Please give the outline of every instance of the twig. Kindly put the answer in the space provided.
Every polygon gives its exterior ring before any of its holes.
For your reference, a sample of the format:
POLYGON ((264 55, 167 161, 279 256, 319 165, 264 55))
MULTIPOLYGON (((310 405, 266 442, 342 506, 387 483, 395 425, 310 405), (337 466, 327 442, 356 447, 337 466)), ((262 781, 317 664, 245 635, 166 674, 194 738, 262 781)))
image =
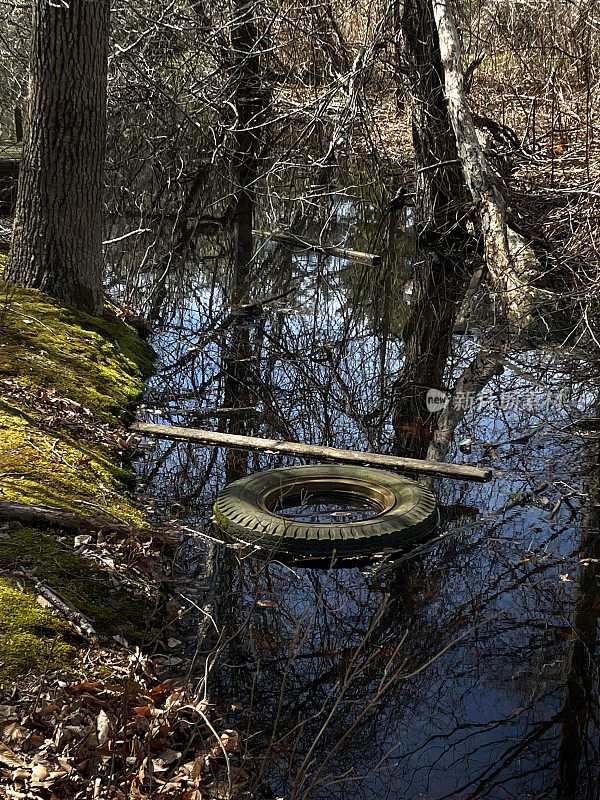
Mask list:
POLYGON ((101 244, 106 245, 118 242, 128 238, 132 236, 152 231, 152 229, 148 228, 139 229, 135 230, 118 237, 103 241, 101 244))
POLYGON ((40 595, 53 606, 60 611, 70 624, 76 629, 79 634, 93 643, 98 645, 99 637, 88 618, 74 607, 72 603, 63 599, 50 587, 34 576, 23 572, 14 572, 4 573, 32 582, 40 595))

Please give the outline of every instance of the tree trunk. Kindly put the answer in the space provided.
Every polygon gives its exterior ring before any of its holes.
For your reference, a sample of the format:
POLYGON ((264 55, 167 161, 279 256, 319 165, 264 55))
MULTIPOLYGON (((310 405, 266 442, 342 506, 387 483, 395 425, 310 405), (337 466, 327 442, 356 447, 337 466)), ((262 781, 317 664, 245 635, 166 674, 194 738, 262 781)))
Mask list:
POLYGON ((233 0, 231 41, 233 54, 232 59, 232 75, 235 85, 232 98, 237 114, 235 145, 232 161, 233 178, 234 182, 236 246, 231 294, 232 305, 238 305, 246 300, 250 289, 251 265, 253 253, 253 222, 259 164, 258 155, 260 147, 261 123, 269 97, 262 87, 259 37, 255 16, 256 7, 253 0, 233 0))
POLYGON ((405 0, 401 12, 399 5, 395 7, 395 25, 398 31, 397 59, 399 70, 406 75, 409 84, 412 139, 415 156, 416 184, 415 222, 418 233, 434 232, 437 238, 452 235, 461 222, 464 211, 464 184, 453 133, 447 111, 444 93, 444 76, 436 27, 429 0, 405 0))
POLYGON ((531 281, 537 272, 538 262, 531 248, 524 238, 507 224, 505 202, 477 137, 472 115, 465 92, 460 50, 460 40, 448 0, 432 0, 433 12, 437 28, 441 57, 444 73, 446 99, 464 176, 477 209, 484 243, 487 268, 497 288, 504 294, 509 311, 529 320, 530 313, 539 301, 538 294, 531 286, 531 281))
POLYGON ((393 420, 395 431, 395 453, 422 456, 431 437, 435 420, 427 410, 425 400, 427 388, 442 388, 457 306, 467 279, 463 249, 467 236, 465 222, 465 188, 454 137, 445 102, 443 73, 436 27, 429 0, 405 0, 401 12, 398 3, 395 8, 399 36, 397 58, 400 70, 406 74, 410 91, 412 138, 415 156, 416 186, 415 219, 417 246, 413 276, 413 296, 408 319, 404 327, 404 365, 402 375, 396 384, 393 420))
POLYGON ((505 356, 508 342, 504 335, 500 332, 493 331, 489 339, 458 378, 454 386, 451 399, 447 406, 437 414, 436 427, 427 452, 427 459, 443 461, 447 457, 456 429, 467 413, 475 406, 478 396, 493 378, 503 373, 503 360, 505 356))
POLYGON ((106 92, 110 7, 109 0, 69 0, 68 4, 34 0, 32 38, 30 57, 30 97, 10 260, 5 275, 8 280, 27 287, 38 288, 64 302, 94 314, 102 312, 102 178, 106 133, 106 92))
POLYGON ((427 409, 426 398, 429 389, 443 390, 446 367, 449 357, 455 320, 466 282, 466 272, 461 254, 421 253, 415 266, 412 283, 413 293, 409 316, 403 329, 404 359, 402 374, 394 386, 395 396, 393 419, 395 434, 394 452, 400 455, 411 455, 418 458, 423 458, 431 439, 438 418, 427 409))

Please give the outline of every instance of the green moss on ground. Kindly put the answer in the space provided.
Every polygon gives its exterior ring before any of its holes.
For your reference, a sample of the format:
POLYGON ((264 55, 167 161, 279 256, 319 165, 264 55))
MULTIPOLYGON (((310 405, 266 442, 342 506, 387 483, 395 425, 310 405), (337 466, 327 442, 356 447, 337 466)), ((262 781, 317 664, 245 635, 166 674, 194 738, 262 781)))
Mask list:
POLYGON ((5 287, 0 287, 0 379, 12 378, 25 387, 54 389, 59 396, 75 400, 91 410, 97 418, 113 423, 136 402, 142 386, 141 379, 150 373, 153 361, 153 351, 139 336, 136 330, 122 321, 109 308, 101 320, 67 307, 37 291, 5 287))
POLYGON ((41 429, 35 414, 22 408, 12 408, 7 402, 0 399, 0 494, 4 499, 16 502, 46 504, 82 514, 92 515, 104 512, 110 518, 116 517, 137 526, 148 525, 146 518, 124 489, 131 479, 131 474, 114 464, 114 457, 100 444, 81 443, 61 431, 47 432, 41 429))
POLYGON ((93 561, 74 552, 72 536, 59 539, 53 535, 28 526, 8 531, 0 540, 0 569, 10 572, 17 564, 21 570, 32 571, 38 579, 55 590, 92 621, 98 634, 119 635, 135 643, 141 643, 149 613, 159 601, 158 592, 138 581, 128 590, 114 586, 109 572, 93 561))
POLYGON ((0 577, 0 675, 3 681, 15 678, 24 673, 33 670, 40 672, 60 666, 75 656, 76 649, 72 643, 72 632, 67 624, 48 610, 39 605, 34 594, 23 590, 15 582, 0 577))
MULTIPOLYGON (((95 422, 115 424, 131 412, 143 389, 143 377, 151 372, 154 353, 134 329, 109 310, 100 320, 66 307, 40 292, 5 286, 0 286, 0 499, 49 505, 83 514, 116 517, 137 526, 148 526, 148 520, 128 492, 133 475, 116 463, 116 456, 99 442, 82 441, 61 430, 48 430, 34 404, 14 400, 14 394, 2 397, 2 381, 9 381, 27 390, 48 389, 91 410, 95 422)), ((72 628, 59 616, 37 605, 32 583, 10 577, 21 572, 41 580, 88 617, 100 635, 119 636, 141 644, 149 619, 154 615, 159 599, 158 590, 135 573, 125 587, 96 561, 74 552, 73 538, 30 527, 0 526, 0 682, 6 682, 31 669, 38 671, 65 663, 76 653, 72 628)))

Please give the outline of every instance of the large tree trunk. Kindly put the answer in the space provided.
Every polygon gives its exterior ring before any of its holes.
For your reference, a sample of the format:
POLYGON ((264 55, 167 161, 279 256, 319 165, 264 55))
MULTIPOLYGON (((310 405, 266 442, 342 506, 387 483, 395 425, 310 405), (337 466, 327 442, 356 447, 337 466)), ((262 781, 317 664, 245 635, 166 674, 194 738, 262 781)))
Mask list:
POLYGON ((253 252, 253 222, 259 164, 261 125, 268 100, 268 93, 262 88, 259 35, 255 18, 256 9, 254 0, 233 0, 231 41, 233 54, 232 61, 232 75, 235 87, 232 98, 237 114, 235 145, 232 161, 234 183, 236 246, 231 296, 232 306, 246 301, 250 289, 251 267, 253 252))
POLYGON ((464 211, 464 184, 453 133, 448 116, 444 92, 444 76, 436 27, 429 0, 405 0, 401 10, 397 3, 395 25, 398 30, 397 58, 399 70, 405 74, 409 83, 412 138, 415 156, 416 194, 415 222, 418 233, 435 234, 436 238, 452 237, 461 224, 464 211))
POLYGON ((102 178, 106 133, 106 93, 110 6, 109 0, 69 0, 68 4, 34 0, 32 40, 30 56, 30 91, 28 117, 10 259, 5 275, 7 279, 23 286, 41 289, 66 303, 97 315, 102 311, 102 178))
POLYGON ((396 5, 399 40, 397 56, 400 69, 407 76, 410 92, 412 137, 415 156, 416 186, 415 224, 417 235, 417 252, 414 263, 412 301, 409 316, 404 327, 404 365, 402 375, 396 385, 393 421, 396 435, 395 452, 423 456, 435 421, 425 406, 426 389, 442 387, 457 307, 467 279, 463 249, 467 236, 465 222, 465 186, 444 96, 444 80, 437 33, 430 0, 405 0, 402 10, 396 5))

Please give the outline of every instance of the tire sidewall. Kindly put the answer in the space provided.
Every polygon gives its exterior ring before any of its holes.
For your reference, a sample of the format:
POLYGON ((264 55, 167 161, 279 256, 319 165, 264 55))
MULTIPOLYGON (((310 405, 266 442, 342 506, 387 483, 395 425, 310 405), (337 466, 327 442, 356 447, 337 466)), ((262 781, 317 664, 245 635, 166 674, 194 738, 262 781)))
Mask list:
POLYGON ((324 556, 333 555, 361 555, 389 547, 409 546, 431 534, 440 522, 434 495, 429 489, 406 477, 389 471, 352 465, 303 465, 262 471, 243 478, 228 485, 218 497, 214 507, 217 526, 227 539, 238 540, 270 549, 278 549, 295 554, 324 556), (366 520, 342 523, 320 523, 297 522, 266 510, 262 505, 262 497, 285 483, 288 487, 290 481, 298 481, 298 486, 308 479, 323 476, 351 481, 357 485, 383 487, 394 495, 396 501, 393 507, 366 520))

